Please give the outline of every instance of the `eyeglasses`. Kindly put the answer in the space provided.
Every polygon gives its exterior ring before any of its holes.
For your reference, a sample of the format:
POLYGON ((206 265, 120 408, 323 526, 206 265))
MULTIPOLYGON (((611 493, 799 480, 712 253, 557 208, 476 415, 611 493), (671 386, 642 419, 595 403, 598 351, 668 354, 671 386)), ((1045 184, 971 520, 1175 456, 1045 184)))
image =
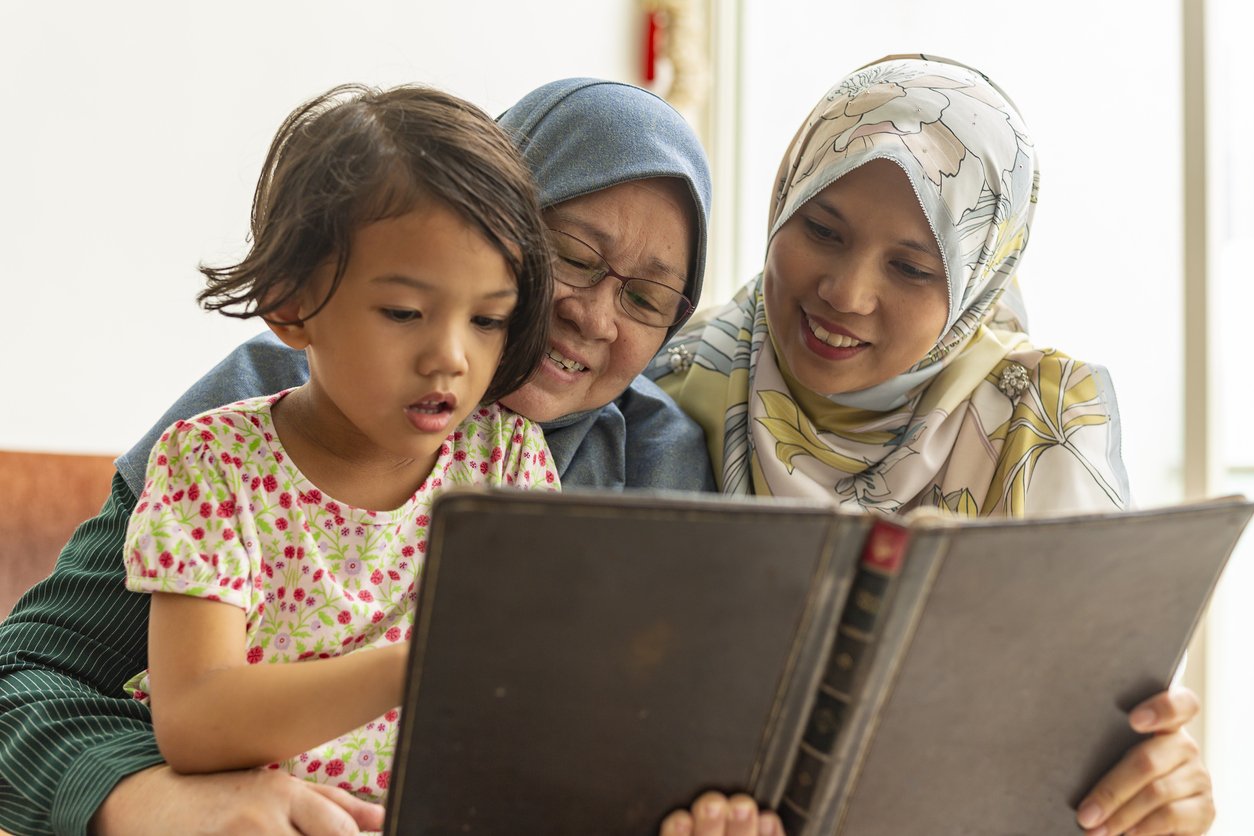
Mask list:
POLYGON ((597 286, 607 275, 621 282, 617 298, 620 306, 632 319, 651 326, 668 327, 681 321, 692 311, 693 305, 685 295, 671 287, 659 282, 641 278, 626 277, 616 272, 601 254, 586 243, 567 233, 550 228, 552 246, 555 256, 553 267, 554 278, 570 287, 587 288, 597 286))

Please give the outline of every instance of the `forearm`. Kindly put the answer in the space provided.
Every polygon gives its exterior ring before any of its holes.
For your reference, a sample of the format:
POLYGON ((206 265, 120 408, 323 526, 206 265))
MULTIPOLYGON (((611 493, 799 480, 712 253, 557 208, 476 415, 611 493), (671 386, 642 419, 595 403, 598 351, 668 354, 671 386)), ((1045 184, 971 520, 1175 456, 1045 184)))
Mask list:
POLYGON ((130 774, 162 761, 154 738, 147 707, 131 699, 105 697, 71 677, 30 671, 6 675, 0 682, 0 828, 23 834, 85 834, 91 817, 119 781, 130 774))
POLYGON ((99 515, 78 529, 62 553, 53 574, 24 598, 0 627, 0 827, 18 833, 85 833, 88 820, 119 779, 160 760, 147 707, 125 696, 121 684, 145 666, 148 598, 125 591, 122 554, 125 526, 136 500, 120 477, 115 477, 111 495, 99 515))
POLYGON ((153 713, 160 749, 175 771, 191 773, 211 772, 260 766, 298 754, 374 720, 401 702, 407 642, 374 650, 362 650, 339 657, 297 663, 249 665, 207 671, 175 692, 162 694, 158 671, 151 672, 153 713))

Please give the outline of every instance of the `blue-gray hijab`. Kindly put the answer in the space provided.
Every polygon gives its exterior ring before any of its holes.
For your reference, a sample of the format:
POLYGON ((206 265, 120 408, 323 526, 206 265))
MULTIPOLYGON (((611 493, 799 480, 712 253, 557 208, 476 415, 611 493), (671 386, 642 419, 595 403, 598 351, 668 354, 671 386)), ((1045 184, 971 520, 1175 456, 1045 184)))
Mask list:
MULTIPOLYGON (((696 206, 697 238, 685 293, 695 306, 699 303, 705 266, 711 194, 711 181, 706 154, 693 130, 677 111, 656 95, 630 84, 589 78, 570 78, 549 83, 532 91, 498 118, 499 124, 510 133, 533 173, 543 208, 627 182, 656 177, 677 177, 686 183, 696 206)), ((681 323, 670 328, 667 339, 677 331, 681 323)))

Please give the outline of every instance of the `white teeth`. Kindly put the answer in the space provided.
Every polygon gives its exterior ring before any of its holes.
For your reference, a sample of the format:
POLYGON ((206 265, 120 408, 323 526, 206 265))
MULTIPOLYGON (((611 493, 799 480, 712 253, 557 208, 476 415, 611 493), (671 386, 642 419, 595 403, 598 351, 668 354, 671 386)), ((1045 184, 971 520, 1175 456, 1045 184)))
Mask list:
POLYGON ((411 410, 422 413, 435 414, 443 411, 443 401, 431 403, 421 403, 410 407, 411 410))
POLYGON ((568 371, 584 371, 587 367, 571 359, 565 357, 553 349, 550 349, 547 355, 550 360, 558 366, 568 371))
POLYGON ((831 333, 808 317, 806 317, 807 322, 812 332, 819 340, 832 347, 841 348, 853 347, 864 344, 862 341, 844 335, 831 333))

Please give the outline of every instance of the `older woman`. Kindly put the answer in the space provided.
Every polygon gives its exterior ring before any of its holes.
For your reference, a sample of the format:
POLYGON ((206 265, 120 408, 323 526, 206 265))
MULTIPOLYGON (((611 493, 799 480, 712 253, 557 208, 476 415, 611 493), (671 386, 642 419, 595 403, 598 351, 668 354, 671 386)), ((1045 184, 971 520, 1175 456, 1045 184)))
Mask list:
MULTIPOLYGON (((507 399, 510 406, 542 422, 563 482, 567 487, 712 489, 713 482, 700 430, 639 372, 688 315, 701 294, 710 190, 707 162, 698 140, 682 118, 659 98, 630 85, 576 78, 548 85, 527 96, 501 118, 533 170, 559 259, 548 358, 534 379, 507 399)), ((133 449, 118 460, 111 496, 98 516, 75 532, 52 576, 22 600, 0 628, 0 825, 24 833, 121 833, 335 833, 380 826, 381 812, 342 793, 262 771, 179 777, 162 764, 146 706, 123 698, 122 682, 146 665, 147 601, 124 590, 122 550, 126 523, 140 493, 148 451, 163 427, 216 405, 299 385, 308 377, 304 357, 266 335, 246 342, 187 392, 133 449)))
MULTIPOLYGON (((661 384, 705 429, 720 488, 725 493, 824 498, 846 507, 899 511, 927 505, 961 516, 1014 516, 1054 511, 1111 510, 1125 507, 1129 491, 1119 450, 1119 415, 1106 370, 1031 343, 1013 310, 1016 273, 1038 197, 1036 154, 1025 126, 1009 99, 980 73, 953 62, 921 56, 893 56, 862 68, 832 87, 798 131, 781 164, 771 209, 765 269, 724 308, 686 329, 652 367, 661 384)), ((1131 751, 1078 806, 1078 823, 1094 833, 1203 833, 1214 816, 1209 777, 1182 725, 1197 711, 1191 692, 1161 693, 1131 712, 1136 730, 1157 733, 1131 751)), ((693 830, 692 817, 678 813, 667 822, 668 834, 693 830)), ((696 821, 697 834, 721 834, 717 825, 696 821)), ((1066 823, 1024 822, 1024 827, 1064 828, 1066 823)))

